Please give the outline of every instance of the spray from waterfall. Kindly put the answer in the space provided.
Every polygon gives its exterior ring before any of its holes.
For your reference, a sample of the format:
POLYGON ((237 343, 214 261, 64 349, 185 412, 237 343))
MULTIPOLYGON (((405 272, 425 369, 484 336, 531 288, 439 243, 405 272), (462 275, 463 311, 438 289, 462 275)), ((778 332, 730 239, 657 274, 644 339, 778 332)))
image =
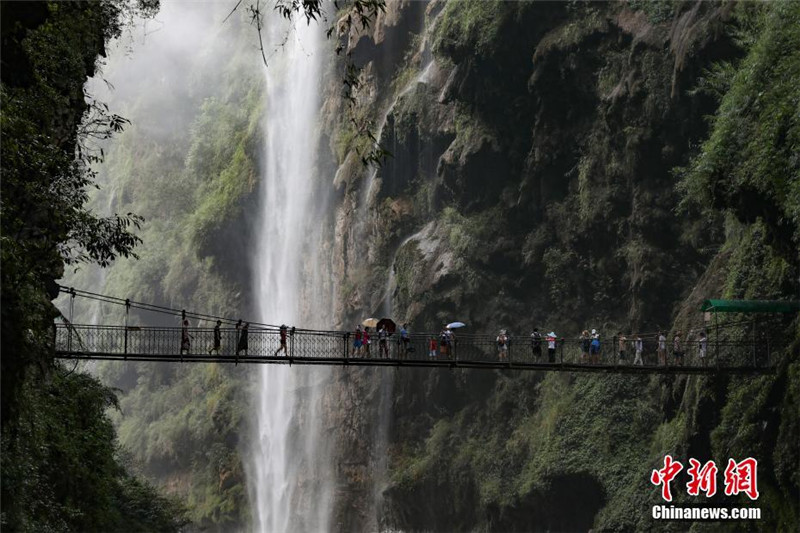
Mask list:
MULTIPOLYGON (((279 54, 275 54, 265 71, 266 81, 263 163, 261 182, 260 222, 257 231, 254 271, 256 284, 253 296, 261 322, 305 326, 331 319, 326 316, 304 317, 303 308, 320 310, 322 306, 306 300, 317 295, 314 262, 320 259, 308 244, 308 236, 313 234, 314 184, 317 118, 320 110, 320 83, 324 36, 321 28, 298 21, 291 28, 280 17, 269 17, 268 37, 274 42, 285 42, 279 54)), ((324 439, 320 438, 319 415, 320 392, 327 370, 297 371, 284 365, 264 365, 260 373, 256 403, 256 427, 251 494, 255 530, 260 532, 321 531, 328 529, 331 487, 324 472, 324 439)))

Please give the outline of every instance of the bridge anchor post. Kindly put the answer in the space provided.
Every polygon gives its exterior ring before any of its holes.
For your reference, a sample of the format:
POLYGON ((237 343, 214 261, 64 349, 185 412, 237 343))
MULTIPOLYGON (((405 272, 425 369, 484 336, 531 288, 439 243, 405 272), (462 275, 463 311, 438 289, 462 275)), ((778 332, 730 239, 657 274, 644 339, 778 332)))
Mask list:
POLYGON ((124 340, 124 360, 127 360, 128 346, 128 340, 129 310, 131 305, 130 303, 130 299, 125 299, 125 317, 124 340))

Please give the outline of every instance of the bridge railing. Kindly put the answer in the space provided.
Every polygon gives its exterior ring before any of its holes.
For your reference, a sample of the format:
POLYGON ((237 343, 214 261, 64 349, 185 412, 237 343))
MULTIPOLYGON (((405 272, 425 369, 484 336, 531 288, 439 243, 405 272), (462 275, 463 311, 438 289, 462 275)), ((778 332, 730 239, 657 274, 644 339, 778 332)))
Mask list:
MULTIPOLYGON (((210 354, 214 345, 214 330, 210 328, 189 328, 189 347, 182 350, 182 328, 73 325, 55 324, 55 350, 60 355, 92 358, 93 354, 122 359, 128 357, 173 360, 184 357, 194 359, 211 355, 226 357, 312 359, 323 362, 327 360, 384 359, 398 362, 445 361, 455 364, 466 362, 477 364, 488 363, 530 364, 628 366, 633 364, 634 355, 632 343, 626 344, 626 358, 619 359, 617 339, 612 338, 602 343, 596 364, 584 356, 580 338, 558 338, 551 358, 548 352, 548 340, 542 339, 538 354, 528 337, 511 337, 501 358, 501 351, 495 335, 458 334, 451 345, 443 347, 439 334, 414 333, 405 344, 397 334, 390 336, 383 347, 375 334, 371 337, 369 345, 356 349, 354 332, 297 330, 286 333, 286 350, 281 350, 280 331, 276 328, 255 328, 248 330, 246 350, 238 350, 243 331, 232 328, 220 328, 220 349, 210 354), (432 339, 436 348, 431 350, 432 339)), ((684 366, 743 367, 769 367, 773 362, 769 343, 737 339, 709 340, 705 359, 699 358, 699 342, 684 342, 684 366)), ((644 341, 643 361, 646 366, 673 366, 677 364, 668 341, 666 361, 662 362, 656 355, 657 344, 651 339, 644 341)))

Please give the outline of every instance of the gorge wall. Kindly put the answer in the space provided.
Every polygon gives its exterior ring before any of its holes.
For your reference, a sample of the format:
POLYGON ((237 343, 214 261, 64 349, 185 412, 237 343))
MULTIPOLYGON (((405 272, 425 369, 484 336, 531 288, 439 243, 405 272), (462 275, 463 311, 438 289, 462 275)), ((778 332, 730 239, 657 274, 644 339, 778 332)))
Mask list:
MULTIPOLYGON (((692 178, 698 175, 698 146, 709 136, 722 94, 701 88, 713 84, 715 64, 734 65, 752 49, 742 42, 742 28, 760 21, 750 39, 791 30, 776 23, 777 15, 756 15, 732 4, 612 3, 394 2, 371 29, 350 36, 347 48, 363 70, 356 112, 375 120, 380 142, 392 155, 377 172, 359 165, 360 146, 349 142, 347 124, 334 118, 340 107, 332 100, 333 148, 341 164, 332 184, 340 194, 332 245, 342 328, 385 310, 415 331, 437 331, 449 321, 464 320, 474 332, 494 333, 504 327, 524 339, 534 327, 571 337, 595 327, 609 338, 618 331, 684 331, 701 322, 699 301, 710 296, 784 298, 798 295, 797 223, 788 222, 771 232, 756 213, 737 217, 724 214, 725 201, 692 204, 692 178), (769 282, 757 281, 754 272, 770 271, 769 282), (766 254, 751 254, 761 244, 766 254)), ((625 530, 654 528, 648 510, 657 490, 644 474, 668 452, 723 460, 734 450, 758 449, 770 495, 763 498, 776 525, 796 521, 798 486, 788 466, 798 458, 792 412, 797 408, 797 323, 788 327, 787 361, 778 378, 597 377, 404 369, 337 373, 331 418, 347 422, 331 429, 347 462, 338 520, 343 529, 372 528, 372 519, 389 530, 625 530), (745 420, 735 419, 746 398, 753 398, 745 420), (744 429, 758 427, 770 436, 764 443, 744 429)), ((778 180, 797 181, 797 165, 790 157, 778 180)), ((773 54, 796 67, 798 55, 781 46, 773 54)), ((781 194, 766 190, 766 205, 781 206, 781 194)), ((789 220, 798 211, 776 206, 789 220)))

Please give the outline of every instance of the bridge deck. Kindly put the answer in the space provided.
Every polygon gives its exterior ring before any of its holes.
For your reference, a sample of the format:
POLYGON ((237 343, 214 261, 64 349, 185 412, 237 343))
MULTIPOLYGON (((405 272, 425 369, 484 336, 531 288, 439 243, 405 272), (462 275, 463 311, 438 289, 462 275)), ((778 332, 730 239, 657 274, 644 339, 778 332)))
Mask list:
POLYGON ((769 345, 764 346, 744 341, 709 342, 707 359, 700 359, 695 344, 688 344, 683 365, 676 365, 673 356, 669 355, 665 364, 658 364, 654 346, 646 342, 644 365, 632 365, 633 355, 629 349, 626 359, 619 360, 616 342, 606 342, 597 362, 591 363, 583 356, 578 339, 558 339, 550 363, 546 341, 542 343, 541 355, 535 352, 527 339, 512 341, 508 348, 507 359, 502 360, 493 335, 459 335, 454 346, 444 353, 437 349, 434 356, 430 356, 429 343, 433 334, 412 334, 407 351, 394 335, 390 338, 383 353, 377 339, 373 338, 367 355, 365 348, 356 353, 353 344, 353 334, 348 332, 298 330, 287 336, 286 351, 280 351, 280 332, 271 328, 249 330, 247 350, 236 354, 240 333, 234 329, 221 329, 220 350, 209 352, 213 345, 213 329, 189 328, 190 344, 188 350, 181 350, 182 328, 158 328, 111 326, 77 326, 55 325, 55 356, 62 359, 197 363, 202 362, 264 364, 421 367, 426 368, 461 368, 645 374, 711 374, 720 373, 757 374, 772 373, 774 368, 769 345))

